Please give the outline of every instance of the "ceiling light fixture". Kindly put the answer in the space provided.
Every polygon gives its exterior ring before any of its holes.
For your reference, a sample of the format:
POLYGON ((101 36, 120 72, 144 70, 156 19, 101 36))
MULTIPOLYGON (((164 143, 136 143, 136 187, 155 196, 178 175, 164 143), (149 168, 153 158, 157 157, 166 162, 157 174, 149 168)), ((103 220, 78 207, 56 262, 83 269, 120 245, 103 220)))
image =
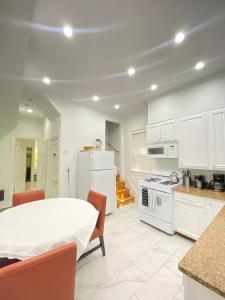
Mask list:
POLYGON ((119 109, 120 107, 117 103, 114 107, 115 109, 119 109))
POLYGON ((98 102, 99 100, 99 96, 95 95, 96 96, 92 96, 94 97, 92 98, 94 102, 98 102))
POLYGON ((66 37, 71 38, 73 35, 73 30, 70 26, 66 26, 63 28, 63 32, 66 37))
POLYGON ((28 108, 27 111, 27 113, 33 113, 33 110, 30 108, 28 108))
POLYGON ((133 67, 132 67, 128 69, 128 75, 131 76, 135 75, 136 71, 133 67))
POLYGON ((44 77, 43 80, 44 83, 48 85, 52 82, 51 81, 50 78, 46 77, 44 77))
POLYGON ((205 64, 203 61, 198 62, 195 66, 195 69, 198 70, 200 70, 204 68, 205 64))
POLYGON ((185 34, 182 32, 178 32, 176 35, 174 40, 176 44, 179 44, 183 42, 185 38, 185 34))
POLYGON ((153 92, 154 91, 158 89, 158 85, 154 84, 152 84, 150 88, 153 92))

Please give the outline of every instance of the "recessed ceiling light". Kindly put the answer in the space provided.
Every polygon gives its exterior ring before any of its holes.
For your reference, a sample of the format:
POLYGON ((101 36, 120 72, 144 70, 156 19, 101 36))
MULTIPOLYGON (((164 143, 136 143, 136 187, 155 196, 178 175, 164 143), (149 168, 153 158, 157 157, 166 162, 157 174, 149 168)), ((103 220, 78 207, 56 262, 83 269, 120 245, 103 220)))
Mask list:
POLYGON ((195 69, 198 70, 200 70, 204 68, 205 64, 203 61, 198 62, 195 66, 195 69))
POLYGON ((135 75, 136 71, 133 67, 132 67, 128 69, 128 75, 131 76, 135 75))
POLYGON ((27 111, 29 113, 33 113, 33 110, 30 108, 28 108, 27 111))
POLYGON ((157 90, 158 86, 159 85, 153 84, 152 84, 150 88, 152 91, 157 90))
POLYGON ((69 26, 65 26, 63 29, 64 35, 69 38, 71 38, 73 35, 73 29, 69 26))
POLYGON ((95 95, 95 97, 94 95, 92 99, 94 100, 92 101, 98 102, 99 100, 99 96, 95 95))
POLYGON ((115 109, 119 109, 120 107, 117 103, 114 107, 115 109))
POLYGON ((176 44, 179 44, 183 42, 185 38, 185 34, 182 32, 178 32, 176 35, 174 40, 176 44))
POLYGON ((48 85, 52 82, 51 81, 50 78, 46 77, 44 77, 43 80, 44 83, 48 85))

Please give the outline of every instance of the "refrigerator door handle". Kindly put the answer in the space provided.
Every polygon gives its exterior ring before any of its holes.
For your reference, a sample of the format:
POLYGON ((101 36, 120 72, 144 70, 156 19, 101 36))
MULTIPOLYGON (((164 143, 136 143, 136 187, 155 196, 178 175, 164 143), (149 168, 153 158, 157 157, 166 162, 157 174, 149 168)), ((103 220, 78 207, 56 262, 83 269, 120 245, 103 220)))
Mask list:
POLYGON ((90 176, 90 189, 93 184, 94 180, 94 175, 91 171, 90 176))
POLYGON ((155 210, 155 192, 153 192, 153 207, 152 211, 154 214, 155 210))

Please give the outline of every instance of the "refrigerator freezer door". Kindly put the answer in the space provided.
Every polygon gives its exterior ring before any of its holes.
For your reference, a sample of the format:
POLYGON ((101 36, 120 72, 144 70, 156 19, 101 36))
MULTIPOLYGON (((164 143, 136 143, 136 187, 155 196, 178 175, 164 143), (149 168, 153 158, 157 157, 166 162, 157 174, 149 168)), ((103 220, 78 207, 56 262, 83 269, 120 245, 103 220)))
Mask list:
POLYGON ((90 170, 94 171, 95 170, 105 170, 114 169, 114 152, 110 151, 94 151, 96 152, 91 152, 90 157, 90 170))
POLYGON ((91 177, 90 182, 91 184, 90 189, 97 192, 101 193, 107 196, 106 214, 113 213, 114 210, 116 205, 115 184, 115 174, 114 169, 112 170, 92 171, 91 171, 90 175, 91 177))

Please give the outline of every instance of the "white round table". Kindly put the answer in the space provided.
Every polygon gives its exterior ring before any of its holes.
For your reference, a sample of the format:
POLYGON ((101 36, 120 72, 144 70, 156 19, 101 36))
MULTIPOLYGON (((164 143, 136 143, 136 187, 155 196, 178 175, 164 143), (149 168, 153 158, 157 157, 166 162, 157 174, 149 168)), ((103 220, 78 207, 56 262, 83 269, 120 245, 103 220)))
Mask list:
POLYGON ((32 257, 67 243, 74 242, 77 244, 77 260, 85 250, 89 242, 92 233, 95 227, 98 216, 98 211, 89 203, 83 200, 71 198, 56 198, 54 199, 48 199, 27 203, 19 206, 13 207, 0 213, 0 257, 6 257, 10 259, 14 258, 22 260, 32 257))

